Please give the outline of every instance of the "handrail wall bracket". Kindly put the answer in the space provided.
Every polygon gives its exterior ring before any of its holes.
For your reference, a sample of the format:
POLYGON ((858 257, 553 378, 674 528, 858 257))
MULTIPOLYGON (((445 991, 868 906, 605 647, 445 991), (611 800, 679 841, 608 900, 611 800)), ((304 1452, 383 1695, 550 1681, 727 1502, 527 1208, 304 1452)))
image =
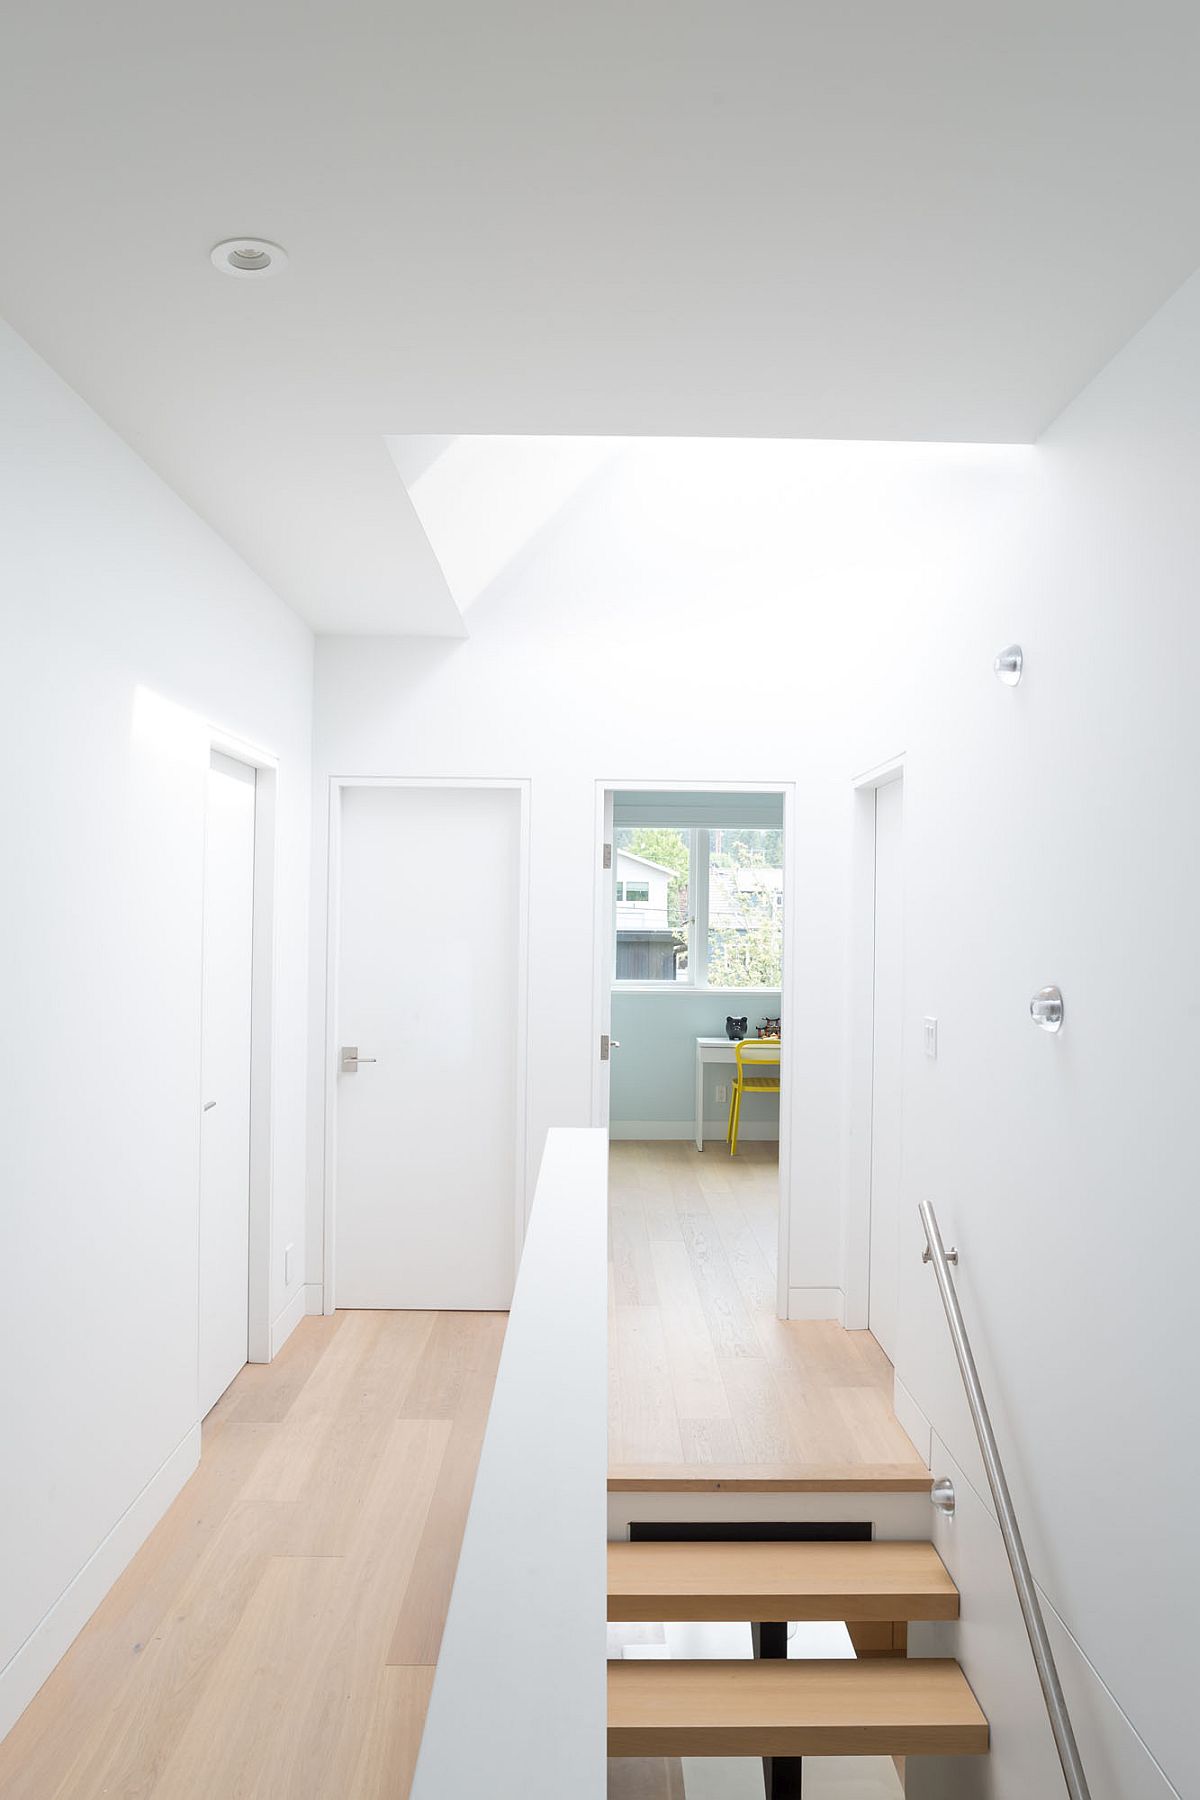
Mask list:
POLYGON ((933 1206, 926 1200, 918 1208, 927 1241, 922 1260, 933 1265, 977 1437, 1068 1793, 1072 1800, 1091 1800, 1089 1790, 1044 1621, 1042 1610, 1024 1546, 949 1265, 958 1261, 957 1252, 944 1246, 933 1206))

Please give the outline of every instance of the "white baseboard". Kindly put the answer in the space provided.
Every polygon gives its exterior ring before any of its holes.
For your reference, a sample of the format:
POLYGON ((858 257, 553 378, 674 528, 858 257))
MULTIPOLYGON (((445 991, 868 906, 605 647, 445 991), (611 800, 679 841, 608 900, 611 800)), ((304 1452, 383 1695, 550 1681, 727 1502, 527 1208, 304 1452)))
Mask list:
POLYGON ((309 1316, 321 1316, 324 1311, 324 1305, 323 1288, 321 1283, 308 1283, 305 1287, 305 1313, 309 1316))
MULTIPOLYGON (((695 1129, 692 1120, 675 1121, 614 1121, 609 1124, 609 1138, 615 1141, 694 1141, 695 1129)), ((743 1122, 739 1129, 739 1139, 747 1141, 777 1141, 779 1137, 778 1121, 743 1122)), ((725 1141, 727 1128, 726 1120, 706 1121, 703 1132, 704 1141, 725 1141)))
POLYGON ((194 1471, 199 1462, 201 1433, 199 1422, 192 1427, 128 1507, 106 1537, 0 1673, 0 1738, 7 1734, 194 1471))
POLYGON ((791 1287, 788 1293, 788 1319, 803 1321, 820 1321, 831 1320, 841 1324, 844 1318, 845 1301, 843 1289, 831 1287, 791 1287))
POLYGON ((319 1284, 301 1284, 272 1324, 270 1332, 270 1357, 272 1361, 306 1314, 321 1311, 319 1284), (315 1306, 309 1303, 310 1291, 314 1286, 318 1298, 315 1306))
POLYGON ((932 1446, 932 1430, 930 1422, 900 1379, 894 1375, 893 1409, 900 1424, 912 1441, 923 1461, 929 1466, 931 1462, 932 1446))

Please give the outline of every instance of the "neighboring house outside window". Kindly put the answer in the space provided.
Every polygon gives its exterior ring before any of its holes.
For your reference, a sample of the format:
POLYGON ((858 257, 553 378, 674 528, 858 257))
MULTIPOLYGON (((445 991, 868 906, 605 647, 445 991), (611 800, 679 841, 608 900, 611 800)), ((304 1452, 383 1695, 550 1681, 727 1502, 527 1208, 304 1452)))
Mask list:
POLYGON ((673 868, 617 847, 616 976, 618 980, 675 982, 678 975, 680 940, 673 926, 672 909, 669 903, 671 884, 677 881, 677 873, 673 868))

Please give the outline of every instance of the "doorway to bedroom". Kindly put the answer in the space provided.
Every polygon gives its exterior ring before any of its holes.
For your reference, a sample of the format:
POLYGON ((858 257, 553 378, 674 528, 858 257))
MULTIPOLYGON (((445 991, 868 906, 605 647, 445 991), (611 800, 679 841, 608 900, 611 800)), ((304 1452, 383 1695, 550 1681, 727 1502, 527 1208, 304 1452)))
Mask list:
POLYGON ((787 1023, 790 786, 604 787, 598 795, 597 1012, 600 1021, 594 1122, 608 1125, 616 1361, 630 1379, 614 1382, 614 1459, 620 1463, 741 1460, 736 1436, 745 1398, 728 1390, 761 1355, 762 1334, 786 1314, 790 1119, 787 1023), (638 1400, 626 1410, 619 1403, 624 1388, 638 1400))

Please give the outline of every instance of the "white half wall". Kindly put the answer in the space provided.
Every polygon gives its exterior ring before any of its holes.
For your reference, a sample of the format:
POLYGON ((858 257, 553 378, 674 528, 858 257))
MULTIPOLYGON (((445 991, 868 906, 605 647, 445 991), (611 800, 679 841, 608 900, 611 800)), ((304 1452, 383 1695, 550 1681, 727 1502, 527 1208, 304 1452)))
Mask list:
POLYGON ((0 1732, 14 1720, 193 1467, 197 1451, 197 1285, 201 910, 205 780, 210 726, 278 756, 271 1299, 272 1341, 304 1311, 305 1070, 312 634, 245 566, 7 327, 0 327, 0 716, 5 873, 0 889, 0 977, 5 1019, 0 1125, 5 1302, 0 1320, 0 1558, 0 1732), (297 1245, 291 1287, 283 1283, 283 1245, 297 1245))
POLYGON ((607 1142, 601 1130, 553 1131, 547 1139, 481 1452, 412 1787, 413 1800, 447 1800, 486 1793, 528 1800, 600 1800, 605 1788, 605 1682, 598 1629, 605 1602, 605 1478, 607 1466, 607 1142))

